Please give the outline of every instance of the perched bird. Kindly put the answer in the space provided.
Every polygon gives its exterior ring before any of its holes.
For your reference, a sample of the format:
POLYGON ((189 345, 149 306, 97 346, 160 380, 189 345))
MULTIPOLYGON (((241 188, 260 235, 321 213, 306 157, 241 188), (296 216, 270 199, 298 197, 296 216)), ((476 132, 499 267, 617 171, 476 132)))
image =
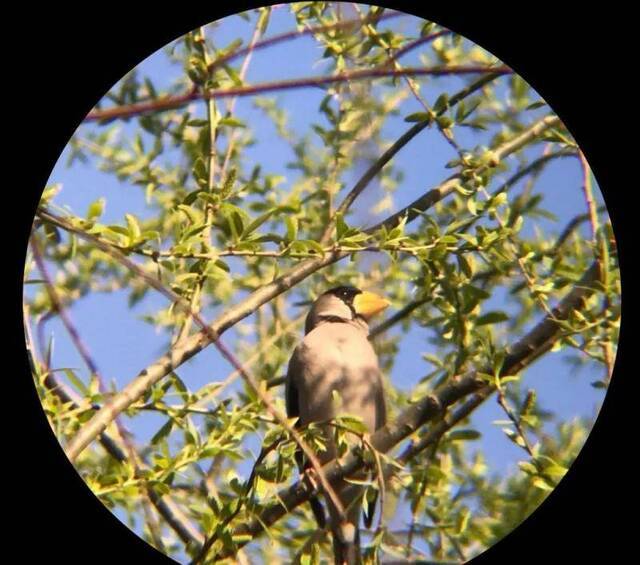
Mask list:
MULTIPOLYGON (((326 422, 335 417, 348 414, 360 417, 371 434, 386 423, 386 412, 382 381, 377 357, 368 339, 369 319, 386 308, 390 302, 376 294, 348 286, 342 286, 327 291, 314 302, 306 319, 304 338, 294 351, 289 364, 286 381, 286 406, 289 417, 298 417, 297 426, 302 427, 311 423, 326 422)), ((365 488, 342 480, 333 487, 345 510, 347 522, 342 524, 337 510, 330 500, 327 501, 336 564, 351 564, 360 563, 359 517, 365 488)), ((323 426, 327 449, 317 455, 322 464, 338 456, 332 427, 323 426)), ((325 527, 326 520, 322 504, 316 498, 309 500, 320 529, 325 527)), ((365 524, 370 528, 375 500, 365 514, 365 524)), ((298 454, 298 464, 303 468, 302 455, 298 454)))

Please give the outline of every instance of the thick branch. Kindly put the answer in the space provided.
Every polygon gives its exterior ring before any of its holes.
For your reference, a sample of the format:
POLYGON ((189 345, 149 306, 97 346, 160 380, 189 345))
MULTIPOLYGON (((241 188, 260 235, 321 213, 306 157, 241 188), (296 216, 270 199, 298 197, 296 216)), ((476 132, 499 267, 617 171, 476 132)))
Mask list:
MULTIPOLYGON (((478 371, 473 371, 462 377, 454 377, 438 391, 405 410, 396 421, 378 430, 371 438, 371 443, 378 451, 386 452, 427 423, 443 413, 450 406, 472 394, 478 393, 452 416, 458 420, 475 409, 495 388, 479 377, 478 373, 493 373, 493 368, 485 367, 478 371)), ((593 284, 598 278, 598 265, 594 262, 576 285, 552 312, 553 317, 547 316, 527 334, 513 346, 506 356, 500 374, 511 375, 519 372, 551 348, 562 330, 557 321, 566 320, 571 310, 580 309, 584 302, 595 290, 593 284)), ((314 492, 305 482, 299 482, 278 493, 278 502, 261 512, 259 516, 239 526, 235 533, 255 537, 295 508, 309 499, 314 492)), ((339 462, 335 461, 328 463, 324 468, 326 478, 333 482, 350 475, 362 467, 364 463, 353 450, 339 462)), ((404 454, 403 459, 407 459, 426 447, 423 441, 419 446, 404 454)), ((228 557, 230 553, 222 553, 218 558, 228 557)), ((430 436, 435 439, 437 433, 430 436)))

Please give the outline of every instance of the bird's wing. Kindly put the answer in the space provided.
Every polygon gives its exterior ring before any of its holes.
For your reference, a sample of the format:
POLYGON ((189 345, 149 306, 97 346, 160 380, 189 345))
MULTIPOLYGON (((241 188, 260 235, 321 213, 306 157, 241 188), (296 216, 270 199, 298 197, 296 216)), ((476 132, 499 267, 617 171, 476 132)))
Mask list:
MULTIPOLYGON (((386 425, 386 416, 387 418, 386 404, 381 374, 379 374, 379 388, 376 390, 374 399, 376 410, 376 421, 375 430, 376 430, 386 425)), ((379 491, 375 491, 375 493, 371 499, 367 501, 367 505, 363 512, 364 524, 367 529, 371 529, 375 512, 375 510, 379 496, 379 491)), ((384 511, 381 507, 380 512, 384 511)), ((385 488, 383 484, 381 488, 385 488)))
POLYGON ((285 402, 287 414, 289 418, 298 417, 300 413, 299 406, 298 393, 295 375, 300 369, 296 353, 296 351, 294 351, 289 364, 285 384, 285 402))
MULTIPOLYGON (((297 385, 297 376, 302 369, 296 350, 293 354, 288 367, 287 376, 285 382, 285 402, 287 414, 289 418, 297 417, 300 415, 299 396, 297 385)), ((309 501, 311 508, 319 528, 323 530, 326 526, 326 518, 323 505, 317 497, 311 497, 309 501)), ((304 472, 304 462, 302 452, 298 449, 295 456, 301 474, 304 472)))

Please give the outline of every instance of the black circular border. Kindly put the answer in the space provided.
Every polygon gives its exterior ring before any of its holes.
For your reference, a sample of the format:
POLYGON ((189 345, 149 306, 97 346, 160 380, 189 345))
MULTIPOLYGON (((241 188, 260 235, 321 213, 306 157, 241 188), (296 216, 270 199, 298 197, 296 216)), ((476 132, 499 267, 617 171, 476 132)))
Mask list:
MULTIPOLYGON (((5 468, 10 472, 4 486, 10 497, 6 516, 16 537, 6 538, 22 561, 59 560, 69 564, 129 562, 145 563, 173 563, 146 544, 119 522, 89 491, 66 458, 47 423, 31 381, 24 348, 21 314, 22 271, 27 240, 36 204, 54 163, 78 124, 96 101, 125 73, 152 52, 196 26, 256 6, 259 2, 235 2, 232 6, 206 9, 188 5, 105 6, 93 13, 57 6, 55 11, 42 8, 28 14, 24 8, 7 23, 15 32, 4 45, 14 67, 4 90, 9 96, 4 110, 18 114, 10 147, 16 158, 5 163, 17 175, 13 183, 5 187, 5 227, 15 273, 8 305, 14 316, 5 343, 16 370, 4 372, 10 387, 5 398, 5 468)), ((624 50, 624 14, 612 15, 613 7, 598 12, 585 8, 560 11, 558 5, 460 5, 445 9, 443 4, 419 9, 414 3, 380 1, 383 5, 433 20, 460 33, 502 59, 532 85, 563 120, 584 151, 603 191, 617 238, 623 276, 624 319, 614 377, 603 407, 583 450, 564 479, 527 521, 476 559, 472 563, 594 561, 618 562, 632 554, 631 520, 622 513, 633 491, 631 430, 633 425, 632 397, 625 389, 625 346, 633 337, 627 323, 635 297, 627 292, 632 274, 625 261, 629 238, 624 207, 630 205, 631 176, 622 181, 622 170, 632 176, 635 162, 623 158, 622 124, 630 125, 635 104, 629 69, 619 59, 624 50)))

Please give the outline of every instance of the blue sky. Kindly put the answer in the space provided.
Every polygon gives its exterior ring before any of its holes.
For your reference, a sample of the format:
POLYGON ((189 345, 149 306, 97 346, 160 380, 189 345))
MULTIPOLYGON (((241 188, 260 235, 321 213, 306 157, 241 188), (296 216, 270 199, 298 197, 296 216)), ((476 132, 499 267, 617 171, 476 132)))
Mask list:
MULTIPOLYGON (((166 302, 163 297, 150 294, 131 310, 127 305, 127 292, 87 296, 75 303, 70 313, 105 378, 121 388, 166 350, 166 337, 139 318, 166 302)), ((64 153, 51 175, 50 182, 61 183, 63 187, 54 202, 82 216, 90 203, 103 196, 107 201, 103 223, 121 223, 126 212, 145 218, 154 213, 147 207, 141 187, 118 182, 113 176, 97 171, 92 163, 76 163, 68 169, 64 153)), ((574 375, 566 360, 566 353, 561 351, 547 355, 527 370, 523 384, 537 388, 540 405, 555 412, 563 421, 582 416, 594 417, 604 394, 590 386, 590 382, 602 377, 602 368, 587 368, 574 375)), ((402 150, 393 165, 405 172, 405 177, 395 195, 394 209, 399 209, 451 174, 443 165, 455 156, 436 131, 428 130, 402 150)), ((544 195, 544 207, 558 216, 557 224, 542 220, 538 224, 543 231, 559 232, 569 219, 587 210, 580 188, 581 172, 576 159, 559 159, 550 164, 541 176, 539 183, 544 195)), ((322 74, 326 69, 323 65, 312 67, 310 63, 319 56, 318 47, 312 39, 304 37, 254 53, 246 81, 250 83, 269 80, 322 74)), ((247 170, 256 162, 266 171, 285 176, 285 186, 294 181, 298 173, 285 167, 294 156, 287 144, 276 136, 273 127, 253 105, 251 96, 238 99, 235 111, 245 122, 252 124, 266 141, 248 149, 246 153, 247 170)), ((491 421, 504 418, 504 413, 491 399, 473 414, 472 425, 484 435, 477 445, 487 455, 490 472, 513 470, 524 454, 491 421)), ((419 354, 431 351, 423 331, 417 328, 401 335, 400 352, 389 378, 395 386, 408 391, 426 371, 419 354)), ((193 391, 209 382, 225 378, 232 369, 211 346, 176 371, 193 391)), ((311 121, 317 121, 317 107, 324 93, 318 88, 279 93, 274 96, 287 109, 292 129, 306 131, 311 121)), ((87 372, 60 322, 56 319, 47 324, 45 332, 55 338, 54 365, 60 367, 77 367, 80 375, 86 376, 87 372)), ((181 70, 167 65, 164 53, 158 52, 140 64, 139 74, 151 77, 160 88, 167 86, 181 70)), ((247 42, 251 27, 233 16, 223 25, 209 31, 218 46, 224 46, 240 35, 247 42)), ((151 437, 164 422, 164 416, 146 414, 129 426, 140 444, 151 437)), ((368 210, 382 192, 373 185, 355 208, 354 222, 372 223, 377 218, 368 210)), ((412 101, 403 107, 402 115, 389 119, 383 136, 391 142, 408 127, 402 117, 421 108, 412 101)), ((277 9, 272 15, 267 36, 293 29, 293 20, 285 9, 277 9)), ((463 84, 460 79, 438 79, 423 91, 431 103, 443 91, 450 91, 463 84)), ((393 26, 404 30, 417 30, 417 18, 407 16, 393 20, 393 26)), ((490 302, 498 309, 509 309, 504 297, 494 296, 490 302)), ((474 138, 472 131, 455 131, 462 144, 474 138)), ((238 334, 233 329, 224 335, 224 342, 232 346, 238 334)), ((420 64, 416 53, 402 61, 406 64, 420 64)), ((350 187, 360 170, 347 179, 350 187)), ((197 101, 193 107, 202 112, 203 104, 197 101)), ((524 229, 532 233, 533 225, 527 222, 524 229)), ((132 128, 123 125, 124 136, 132 128)))

